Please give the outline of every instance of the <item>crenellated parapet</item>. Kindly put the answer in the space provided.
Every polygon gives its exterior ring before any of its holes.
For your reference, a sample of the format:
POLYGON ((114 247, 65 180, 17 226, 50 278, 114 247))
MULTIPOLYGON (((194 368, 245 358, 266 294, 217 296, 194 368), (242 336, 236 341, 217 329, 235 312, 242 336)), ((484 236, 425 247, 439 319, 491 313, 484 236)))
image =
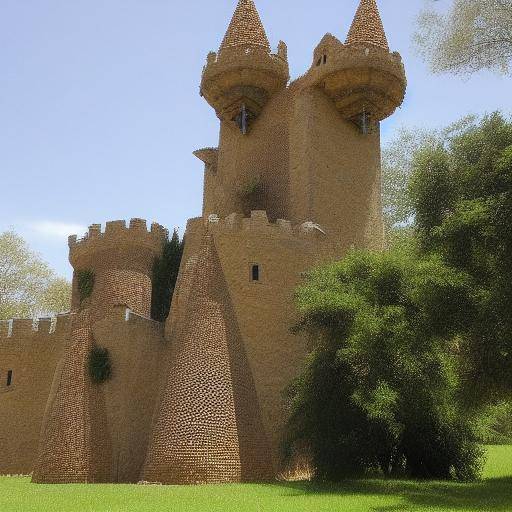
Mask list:
POLYGON ((323 228, 312 221, 308 221, 294 225, 291 221, 283 219, 277 219, 276 222, 270 222, 266 211, 262 210, 251 211, 251 215, 247 217, 237 213, 233 213, 226 217, 221 219, 215 214, 210 215, 205 221, 209 231, 215 234, 223 232, 228 233, 240 232, 255 233, 273 238, 311 240, 327 240, 327 234, 323 228))
POLYGON ((51 337, 51 336, 58 337, 69 332, 72 316, 71 312, 65 314, 61 314, 55 317, 50 317, 31 319, 13 319, 0 321, 0 344, 2 341, 17 342, 23 342, 51 337))
POLYGON ((134 218, 126 225, 125 221, 106 222, 104 233, 99 224, 93 224, 86 235, 80 239, 75 236, 69 237, 69 259, 74 269, 72 306, 74 310, 84 305, 84 297, 80 297, 79 275, 85 271, 89 273, 94 281, 91 294, 86 299, 85 305, 91 308, 91 318, 95 320, 105 315, 114 305, 125 304, 135 312, 144 316, 150 316, 151 300, 151 283, 152 271, 155 259, 160 256, 168 231, 161 225, 153 223, 149 231, 145 220, 134 218))
POLYGON ((381 121, 391 115, 403 102, 407 83, 404 66, 400 55, 396 52, 392 53, 381 47, 373 45, 345 45, 332 36, 324 38, 315 51, 313 65, 303 80, 302 84, 320 86, 334 102, 339 112, 344 118, 360 124, 363 116, 367 118, 368 123, 381 121))
POLYGON ((75 268, 81 264, 83 260, 88 260, 94 257, 95 253, 117 248, 121 246, 132 246, 138 249, 144 249, 152 252, 156 255, 160 253, 162 244, 168 236, 168 232, 166 228, 157 223, 153 223, 148 232, 146 220, 142 219, 132 218, 127 226, 126 221, 120 220, 106 222, 105 229, 102 233, 101 224, 92 224, 89 228, 88 232, 80 239, 75 234, 68 238, 70 264, 75 268))
POLYGON ((248 123, 259 115, 270 98, 278 91, 286 86, 289 78, 289 71, 284 42, 280 53, 274 54, 266 48, 249 46, 228 48, 223 50, 218 54, 210 53, 202 74, 201 87, 201 93, 207 101, 215 110, 217 115, 220 119, 228 122, 233 121, 241 129, 241 123, 236 120, 244 108, 248 123))

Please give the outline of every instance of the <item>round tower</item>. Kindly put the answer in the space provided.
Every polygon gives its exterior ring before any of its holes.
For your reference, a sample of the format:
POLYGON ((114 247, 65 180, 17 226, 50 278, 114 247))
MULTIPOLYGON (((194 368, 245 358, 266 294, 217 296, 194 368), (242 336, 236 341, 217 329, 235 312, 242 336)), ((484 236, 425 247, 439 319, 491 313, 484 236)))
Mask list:
POLYGON ((357 124, 365 134, 372 125, 390 116, 403 102, 407 83, 402 59, 397 52, 391 54, 377 5, 375 0, 361 0, 344 45, 332 35, 326 36, 316 48, 311 72, 317 85, 323 88, 328 96, 335 102, 337 109, 344 118, 357 124))
POLYGON ((257 117, 273 94, 286 86, 289 76, 286 45, 280 41, 277 54, 272 54, 268 39, 253 0, 239 0, 234 14, 218 53, 212 52, 208 55, 207 63, 203 70, 201 85, 201 94, 214 109, 221 120, 234 123, 244 135, 248 131, 251 121, 257 117))
POLYGON ((93 321, 102 318, 114 305, 123 304, 139 315, 149 317, 151 312, 152 272, 154 261, 162 252, 163 243, 167 236, 167 230, 158 224, 153 223, 149 232, 146 227, 146 221, 141 219, 132 219, 127 227, 125 221, 114 221, 106 223, 105 233, 101 233, 101 225, 97 224, 91 226, 87 234, 78 241, 76 236, 69 237, 69 260, 74 269, 72 300, 72 308, 77 309, 86 305, 90 310, 90 316, 93 321))

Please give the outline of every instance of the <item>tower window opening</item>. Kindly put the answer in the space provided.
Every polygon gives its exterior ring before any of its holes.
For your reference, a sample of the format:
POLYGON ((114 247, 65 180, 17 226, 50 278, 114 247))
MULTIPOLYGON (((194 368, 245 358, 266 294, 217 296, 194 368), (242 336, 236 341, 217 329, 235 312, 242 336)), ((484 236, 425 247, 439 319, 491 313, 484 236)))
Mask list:
POLYGON ((318 60, 316 64, 316 66, 320 66, 322 62, 322 58, 318 59, 318 60))
POLYGON ((13 374, 12 370, 8 370, 7 375, 7 381, 6 383, 7 387, 11 386, 12 382, 12 374, 13 374))
POLYGON ((255 264, 254 263, 251 267, 251 281, 256 282, 260 281, 260 269, 259 265, 255 264))
POLYGON ((327 56, 325 53, 323 56, 323 63, 326 64, 327 62, 327 56))

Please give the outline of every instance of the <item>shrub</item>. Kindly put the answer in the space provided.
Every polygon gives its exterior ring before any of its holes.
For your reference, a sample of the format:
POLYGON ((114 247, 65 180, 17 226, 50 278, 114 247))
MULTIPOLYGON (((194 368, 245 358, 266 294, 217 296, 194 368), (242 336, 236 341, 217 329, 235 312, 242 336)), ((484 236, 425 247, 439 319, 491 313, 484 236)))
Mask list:
POLYGON ((405 474, 415 477, 470 479, 478 477, 482 454, 477 443, 475 422, 459 401, 460 386, 457 347, 460 332, 473 309, 471 282, 464 273, 446 267, 437 256, 418 260, 402 252, 384 254, 353 251, 343 261, 312 271, 307 283, 297 291, 297 302, 302 318, 300 328, 309 333, 314 346, 304 372, 290 388, 291 416, 285 441, 285 454, 290 456, 295 445, 306 444, 312 454, 317 477, 334 480, 347 476, 375 471, 387 474, 405 474))
POLYGON ((101 384, 109 380, 112 375, 112 366, 108 349, 94 345, 89 354, 88 366, 89 368, 89 374, 94 384, 101 384))

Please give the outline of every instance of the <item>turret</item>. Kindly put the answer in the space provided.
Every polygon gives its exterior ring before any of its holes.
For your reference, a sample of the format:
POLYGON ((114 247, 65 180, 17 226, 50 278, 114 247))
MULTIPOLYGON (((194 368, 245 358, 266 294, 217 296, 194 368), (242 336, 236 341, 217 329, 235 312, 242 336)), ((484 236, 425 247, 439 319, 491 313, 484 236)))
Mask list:
POLYGON ((368 132, 372 125, 390 116, 403 102, 406 86, 405 71, 399 53, 390 53, 387 40, 375 0, 361 0, 361 1, 344 45, 332 35, 326 35, 315 50, 313 65, 310 72, 318 86, 322 87, 328 96, 335 102, 337 109, 343 117, 356 123, 364 133, 368 132))
POLYGON ((271 96, 286 86, 289 76, 286 45, 280 41, 277 54, 272 54, 268 39, 253 0, 239 0, 234 14, 218 53, 211 52, 208 56, 203 72, 201 84, 201 93, 213 108, 222 121, 231 122, 240 129, 243 134, 247 133, 251 123, 259 115, 271 96))
POLYGON ((153 223, 149 232, 146 227, 146 221, 141 219, 132 219, 127 227, 125 221, 106 222, 105 232, 101 233, 101 225, 97 224, 90 226, 88 233, 79 241, 76 236, 69 237, 69 260, 74 269, 73 284, 72 309, 78 309, 81 305, 90 307, 92 320, 97 320, 115 305, 123 304, 136 313, 148 317, 151 310, 152 271, 155 258, 161 254, 163 243, 167 236, 167 230, 158 224, 153 223))

